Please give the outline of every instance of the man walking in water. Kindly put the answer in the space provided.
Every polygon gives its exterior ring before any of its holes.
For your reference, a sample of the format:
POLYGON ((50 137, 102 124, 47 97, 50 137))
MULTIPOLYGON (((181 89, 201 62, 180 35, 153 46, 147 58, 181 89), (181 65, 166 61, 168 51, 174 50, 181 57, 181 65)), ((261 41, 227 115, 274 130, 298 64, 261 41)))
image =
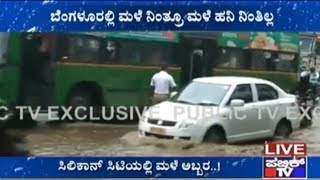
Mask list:
POLYGON ((154 93, 152 103, 155 104, 159 103, 168 99, 169 97, 170 92, 170 88, 172 88, 176 87, 176 84, 173 77, 167 72, 167 67, 166 65, 162 65, 161 67, 161 71, 153 75, 150 85, 153 87, 154 87, 154 93))

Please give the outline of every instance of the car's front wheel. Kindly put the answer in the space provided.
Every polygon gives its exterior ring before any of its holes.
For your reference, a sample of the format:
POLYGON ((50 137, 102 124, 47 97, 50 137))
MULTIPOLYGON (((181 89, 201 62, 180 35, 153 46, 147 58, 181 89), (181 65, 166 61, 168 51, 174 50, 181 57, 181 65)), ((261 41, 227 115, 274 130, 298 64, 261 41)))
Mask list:
POLYGON ((286 121, 282 120, 284 121, 280 121, 276 128, 275 132, 275 136, 277 137, 281 137, 286 138, 290 136, 292 132, 292 128, 290 122, 286 121))
POLYGON ((209 143, 222 144, 226 142, 226 138, 225 133, 223 129, 219 127, 213 127, 209 129, 206 134, 203 141, 207 143, 209 143))

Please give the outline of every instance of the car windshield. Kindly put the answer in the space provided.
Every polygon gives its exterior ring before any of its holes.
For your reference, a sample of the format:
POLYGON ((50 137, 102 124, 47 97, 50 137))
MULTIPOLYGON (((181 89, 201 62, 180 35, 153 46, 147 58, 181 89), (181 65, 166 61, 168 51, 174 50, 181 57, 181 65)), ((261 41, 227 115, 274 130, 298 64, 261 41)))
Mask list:
POLYGON ((170 101, 188 104, 203 105, 219 105, 228 91, 230 87, 230 85, 217 84, 211 83, 195 82, 191 82, 190 84, 185 87, 182 91, 171 98, 170 101))

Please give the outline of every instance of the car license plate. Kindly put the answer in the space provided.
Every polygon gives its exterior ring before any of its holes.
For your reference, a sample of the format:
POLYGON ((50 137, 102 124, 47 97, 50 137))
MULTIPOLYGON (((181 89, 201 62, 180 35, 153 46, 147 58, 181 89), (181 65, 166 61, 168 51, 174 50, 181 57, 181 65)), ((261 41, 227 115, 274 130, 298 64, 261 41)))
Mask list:
POLYGON ((150 130, 152 133, 158 134, 165 135, 165 129, 161 128, 151 127, 150 130))
POLYGON ((310 100, 309 100, 306 102, 307 106, 312 106, 313 104, 314 103, 310 100))

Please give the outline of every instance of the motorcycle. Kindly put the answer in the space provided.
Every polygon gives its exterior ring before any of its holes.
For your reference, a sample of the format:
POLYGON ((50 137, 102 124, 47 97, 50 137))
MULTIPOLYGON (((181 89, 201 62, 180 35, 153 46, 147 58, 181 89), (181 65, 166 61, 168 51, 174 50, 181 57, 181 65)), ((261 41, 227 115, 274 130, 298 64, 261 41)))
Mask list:
POLYGON ((300 110, 301 114, 303 115, 305 110, 308 110, 307 115, 309 116, 304 116, 302 120, 301 121, 300 126, 301 128, 308 127, 312 125, 313 113, 313 111, 315 108, 319 103, 320 98, 316 95, 312 89, 308 89, 306 93, 304 93, 304 95, 297 94, 297 100, 298 104, 301 109, 300 110))

